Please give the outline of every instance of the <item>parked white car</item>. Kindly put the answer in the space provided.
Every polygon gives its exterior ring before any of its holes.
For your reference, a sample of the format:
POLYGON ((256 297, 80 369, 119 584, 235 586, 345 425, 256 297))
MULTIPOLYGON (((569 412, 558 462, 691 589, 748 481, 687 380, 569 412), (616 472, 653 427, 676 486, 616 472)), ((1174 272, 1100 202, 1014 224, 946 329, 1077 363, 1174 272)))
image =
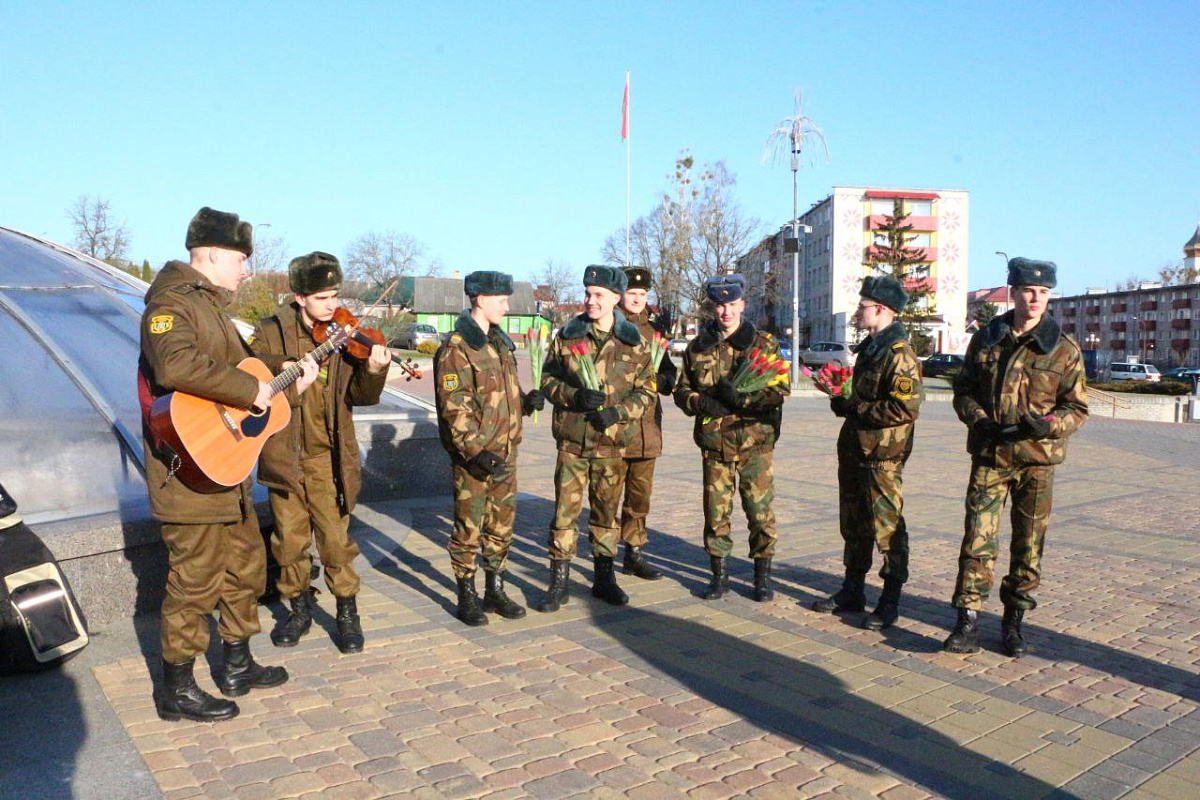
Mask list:
POLYGON ((817 342, 809 348, 804 348, 799 351, 798 356, 805 365, 811 367, 820 367, 830 363, 841 366, 853 366, 856 356, 845 344, 837 342, 817 342))
POLYGON ((1116 381, 1131 380, 1156 382, 1162 380, 1158 368, 1151 364, 1133 363, 1112 363, 1109 368, 1111 380, 1116 381))

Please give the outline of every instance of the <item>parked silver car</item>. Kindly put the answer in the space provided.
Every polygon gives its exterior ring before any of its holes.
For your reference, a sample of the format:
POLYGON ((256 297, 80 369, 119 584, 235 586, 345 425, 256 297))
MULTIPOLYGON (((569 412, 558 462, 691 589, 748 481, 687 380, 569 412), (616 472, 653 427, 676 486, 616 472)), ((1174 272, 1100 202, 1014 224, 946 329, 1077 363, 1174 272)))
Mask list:
POLYGON ((399 326, 394 337, 389 344, 393 348, 414 350, 421 344, 427 341, 437 345, 440 340, 439 335, 435 327, 427 323, 404 323, 399 326))
POLYGON ((818 342, 807 348, 802 348, 797 355, 806 366, 813 367, 820 367, 830 363, 841 366, 853 366, 856 357, 854 353, 850 351, 847 345, 839 342, 818 342))

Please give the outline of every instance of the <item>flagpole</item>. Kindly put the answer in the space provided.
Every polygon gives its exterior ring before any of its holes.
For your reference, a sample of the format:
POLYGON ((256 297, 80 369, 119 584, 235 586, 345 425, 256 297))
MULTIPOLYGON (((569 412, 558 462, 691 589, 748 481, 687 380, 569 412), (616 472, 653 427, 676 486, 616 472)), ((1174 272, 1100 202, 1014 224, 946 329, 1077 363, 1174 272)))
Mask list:
POLYGON ((631 267, 630 227, 631 170, 631 159, 630 152, 631 148, 628 123, 629 103, 628 97, 629 93, 630 73, 626 73, 626 81, 625 138, 626 143, 627 167, 626 220, 626 265, 631 267))

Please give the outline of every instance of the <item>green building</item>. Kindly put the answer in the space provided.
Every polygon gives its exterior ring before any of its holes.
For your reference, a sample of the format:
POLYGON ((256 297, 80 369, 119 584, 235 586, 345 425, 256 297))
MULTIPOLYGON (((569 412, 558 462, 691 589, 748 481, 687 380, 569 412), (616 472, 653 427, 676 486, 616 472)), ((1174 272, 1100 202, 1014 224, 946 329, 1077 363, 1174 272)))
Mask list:
MULTIPOLYGON (((415 314, 416 322, 430 324, 441 334, 452 330, 459 313, 470 304, 464 292, 464 280, 456 278, 405 277, 400 280, 396 290, 397 300, 415 314)), ((514 292, 510 299, 510 314, 505 318, 504 329, 517 344, 523 345, 529 328, 535 325, 550 327, 550 322, 537 314, 537 309, 532 283, 514 280, 514 292)))

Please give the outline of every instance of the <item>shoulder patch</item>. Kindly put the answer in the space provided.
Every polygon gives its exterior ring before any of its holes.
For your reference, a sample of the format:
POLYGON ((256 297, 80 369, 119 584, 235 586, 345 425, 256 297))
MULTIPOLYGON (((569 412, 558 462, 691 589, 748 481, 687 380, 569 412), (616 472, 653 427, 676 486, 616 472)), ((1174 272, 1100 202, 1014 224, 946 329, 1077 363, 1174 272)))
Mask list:
POLYGON ((255 334, 251 334, 246 340, 246 345, 251 345, 259 338, 255 334))
POLYGON ((458 344, 463 341, 463 337, 457 333, 453 333, 449 339, 450 344, 458 344))
POLYGON ((905 376, 899 376, 894 379, 891 395, 897 399, 902 400, 909 400, 915 398, 915 382, 911 377, 905 376))
POLYGON ((174 315, 156 315, 151 318, 149 328, 150 334, 160 335, 169 332, 173 327, 174 315))
POLYGON ((448 373, 442 376, 442 388, 447 391, 453 391, 459 388, 460 382, 457 373, 448 373))
POLYGON ((892 348, 894 350, 901 350, 904 348, 905 342, 901 341, 896 341, 898 342, 893 343, 892 348))

